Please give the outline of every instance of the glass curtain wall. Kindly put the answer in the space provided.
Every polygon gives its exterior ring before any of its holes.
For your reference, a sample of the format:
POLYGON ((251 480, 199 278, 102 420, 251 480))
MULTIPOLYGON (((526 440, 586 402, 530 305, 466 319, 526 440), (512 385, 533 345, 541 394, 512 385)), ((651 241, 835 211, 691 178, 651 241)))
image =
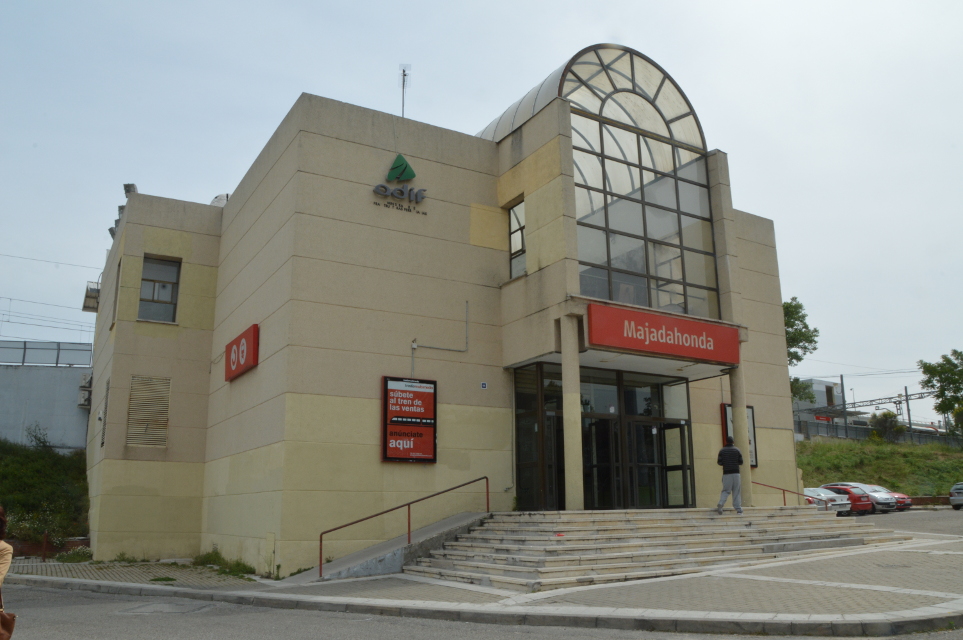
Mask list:
POLYGON ((704 317, 719 318, 718 290, 704 143, 700 126, 687 100, 669 76, 644 57, 621 49, 601 48, 589 50, 571 64, 562 86, 562 96, 571 100, 581 294, 588 296, 704 317))

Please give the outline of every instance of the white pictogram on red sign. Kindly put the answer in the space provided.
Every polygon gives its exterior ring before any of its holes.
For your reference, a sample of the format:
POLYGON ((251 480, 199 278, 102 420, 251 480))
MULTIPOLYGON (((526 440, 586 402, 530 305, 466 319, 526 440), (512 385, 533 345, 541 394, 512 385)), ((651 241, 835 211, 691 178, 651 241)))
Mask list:
POLYGON ((240 362, 242 365, 245 363, 247 354, 247 343, 246 339, 242 339, 240 343, 239 358, 240 362))
POLYGON ((234 345, 231 350, 230 363, 232 370, 236 369, 238 361, 238 350, 237 345, 234 345))

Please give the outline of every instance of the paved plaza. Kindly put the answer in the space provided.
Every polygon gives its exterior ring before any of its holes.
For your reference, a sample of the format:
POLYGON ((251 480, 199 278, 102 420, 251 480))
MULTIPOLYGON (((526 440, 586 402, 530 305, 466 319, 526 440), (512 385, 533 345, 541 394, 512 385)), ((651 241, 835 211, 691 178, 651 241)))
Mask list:
MULTIPOLYGON (((716 567, 700 573, 638 581, 524 593, 398 574, 387 576, 325 582, 305 582, 311 576, 279 581, 250 581, 217 574, 210 570, 145 563, 133 565, 46 565, 17 562, 7 584, 94 591, 131 596, 173 597, 236 605, 536 626, 603 627, 629 630, 817 635, 885 635, 963 626, 963 514, 945 509, 872 516, 880 526, 913 533, 910 541, 841 549, 780 559, 745 567, 716 567), (174 580, 158 584, 154 578, 168 576, 174 580)), ((18 591, 9 590, 8 605, 14 611, 18 591)))

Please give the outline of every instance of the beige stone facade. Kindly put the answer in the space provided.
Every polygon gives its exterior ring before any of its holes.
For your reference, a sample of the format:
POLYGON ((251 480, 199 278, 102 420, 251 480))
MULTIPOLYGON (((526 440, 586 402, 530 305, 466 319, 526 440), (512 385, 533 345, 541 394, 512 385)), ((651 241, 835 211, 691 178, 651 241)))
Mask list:
MULTIPOLYGON (((103 275, 95 345, 95 382, 88 442, 92 543, 96 559, 109 559, 121 552, 151 558, 190 556, 217 545, 224 555, 282 575, 317 564, 319 532, 481 476, 489 476, 493 510, 511 510, 516 504, 519 479, 514 370, 533 363, 560 363, 563 375, 566 509, 584 507, 578 366, 657 373, 653 357, 594 349, 586 344, 586 310, 591 303, 633 310, 633 305, 583 295, 580 277, 570 101, 556 96, 499 141, 472 136, 307 94, 300 97, 222 208, 132 193, 121 218, 103 275), (382 462, 382 376, 438 380, 437 463, 382 462), (130 444, 136 421, 129 408, 132 375, 170 381, 166 444, 130 444), (175 322, 139 320, 144 258, 180 263, 175 322), (260 327, 258 367, 227 383, 224 379, 225 345, 254 323, 260 327), (427 191, 419 204, 374 193, 399 153, 417 173, 409 186, 427 191), (525 202, 525 275, 510 279, 508 210, 525 202)), ((753 406, 759 463, 750 476, 759 482, 798 491, 773 222, 732 208, 725 153, 707 153, 720 316, 704 322, 740 328, 742 361, 736 369, 713 363, 712 376, 687 383, 691 442, 689 505, 709 506, 718 499, 722 403, 753 406)), ((404 532, 404 510, 325 538, 325 555, 340 556, 404 532)), ((457 513, 484 510, 484 484, 477 484, 413 508, 414 527, 457 513)), ((783 504, 781 492, 746 484, 744 491, 755 505, 783 504)), ((735 412, 737 442, 746 443, 746 417, 735 412)))

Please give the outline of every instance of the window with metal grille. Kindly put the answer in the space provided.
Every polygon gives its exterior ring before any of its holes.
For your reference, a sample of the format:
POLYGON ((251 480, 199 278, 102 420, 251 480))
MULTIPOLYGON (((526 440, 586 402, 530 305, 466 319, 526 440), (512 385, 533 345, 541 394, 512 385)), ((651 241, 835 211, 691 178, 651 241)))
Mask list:
POLYGON ((524 201, 509 210, 510 224, 510 278, 514 278, 526 273, 526 260, 525 255, 526 251, 525 238, 525 216, 524 201))
POLYGON ((101 424, 101 435, 100 446, 102 449, 105 445, 105 436, 106 432, 108 404, 109 400, 110 379, 108 378, 106 382, 105 396, 101 424))
POLYGON ((176 311, 180 262, 145 258, 143 268, 138 319, 165 322, 174 322, 176 317, 176 311))
POLYGON ((166 447, 169 418, 170 378, 153 377, 133 375, 131 379, 126 441, 127 445, 166 447))

